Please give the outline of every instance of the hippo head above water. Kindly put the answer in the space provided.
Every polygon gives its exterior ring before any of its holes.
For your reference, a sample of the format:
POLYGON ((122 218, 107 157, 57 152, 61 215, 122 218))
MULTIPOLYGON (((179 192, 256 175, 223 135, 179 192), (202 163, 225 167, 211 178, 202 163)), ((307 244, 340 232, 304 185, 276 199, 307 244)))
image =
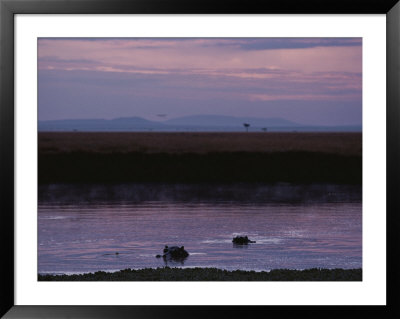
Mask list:
POLYGON ((233 238, 232 242, 237 245, 247 245, 249 243, 255 243, 255 241, 249 240, 248 236, 235 236, 237 237, 233 238))
POLYGON ((180 260, 184 259, 189 256, 189 254, 184 248, 184 246, 179 247, 177 246, 170 246, 170 247, 166 245, 164 249, 163 250, 163 255, 158 255, 155 257, 159 258, 162 257, 165 259, 170 260, 180 260))

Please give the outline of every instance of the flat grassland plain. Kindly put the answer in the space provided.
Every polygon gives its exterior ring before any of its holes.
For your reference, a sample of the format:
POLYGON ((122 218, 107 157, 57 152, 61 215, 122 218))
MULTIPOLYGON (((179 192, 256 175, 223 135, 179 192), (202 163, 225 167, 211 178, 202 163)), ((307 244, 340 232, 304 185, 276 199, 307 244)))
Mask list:
POLYGON ((362 133, 242 133, 160 133, 110 132, 38 132, 39 183, 71 182, 76 183, 101 182, 256 182, 292 182, 307 183, 326 182, 352 184, 361 184, 362 172, 362 133))
MULTIPOLYGON (((259 133, 188 133, 88 132, 38 132, 38 184, 67 183, 122 183, 126 182, 221 183, 253 182, 268 183, 282 182, 297 183, 333 183, 362 185, 362 133, 275 133, 271 132, 259 133)), ((38 275, 39 281, 92 281, 134 281, 138 280, 169 281, 225 281, 255 280, 272 281, 362 281, 362 269, 324 269, 290 270, 280 269, 259 273, 252 271, 229 271, 210 268, 183 269, 164 267, 166 268, 133 270, 127 269, 114 273, 98 272, 79 275, 38 275)))

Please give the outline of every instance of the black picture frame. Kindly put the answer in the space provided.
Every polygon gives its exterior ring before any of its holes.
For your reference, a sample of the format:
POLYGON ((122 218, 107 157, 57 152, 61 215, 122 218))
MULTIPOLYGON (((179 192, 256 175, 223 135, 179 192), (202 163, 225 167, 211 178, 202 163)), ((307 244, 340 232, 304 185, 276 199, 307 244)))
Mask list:
POLYGON ((238 1, 227 1, 143 0, 11 0, 0 0, 1 37, 0 118, 0 175, 1 249, 1 274, 0 278, 1 302, 0 314, 6 318, 137 318, 182 317, 192 318, 213 316, 217 317, 246 316, 250 313, 264 316, 281 317, 291 316, 304 317, 325 315, 343 318, 366 315, 371 315, 377 318, 390 318, 399 316, 398 295, 396 289, 399 283, 399 277, 396 273, 395 262, 398 252, 396 245, 400 242, 397 229, 399 225, 397 214, 399 214, 399 184, 400 90, 400 66, 399 62, 400 50, 400 0, 322 0, 238 1), (150 14, 385 14, 387 23, 387 103, 386 107, 387 121, 386 141, 387 151, 387 212, 387 306, 244 306, 236 307, 214 306, 55 306, 27 306, 15 305, 14 300, 14 139, 14 14, 121 14, 123 13, 150 14))

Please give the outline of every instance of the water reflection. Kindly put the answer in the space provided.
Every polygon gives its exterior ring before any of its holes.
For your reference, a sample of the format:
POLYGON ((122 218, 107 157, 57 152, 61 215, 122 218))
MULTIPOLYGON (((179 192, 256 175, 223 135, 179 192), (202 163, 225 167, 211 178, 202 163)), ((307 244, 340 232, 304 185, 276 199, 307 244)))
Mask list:
POLYGON ((235 248, 244 249, 248 249, 249 246, 248 245, 244 245, 232 243, 232 247, 235 248))
POLYGON ((104 205, 112 205, 116 202, 120 205, 148 202, 183 202, 196 204, 203 202, 212 202, 217 205, 221 203, 229 203, 243 205, 253 205, 259 203, 282 203, 286 205, 293 203, 326 203, 361 202, 361 186, 357 185, 313 184, 291 184, 287 183, 267 184, 249 183, 227 184, 174 184, 152 183, 134 184, 60 184, 40 185, 38 192, 39 203, 44 204, 57 203, 65 205, 77 204, 104 205))
POLYGON ((169 258, 167 258, 163 257, 164 265, 168 267, 172 267, 183 266, 188 257, 175 259, 169 258))

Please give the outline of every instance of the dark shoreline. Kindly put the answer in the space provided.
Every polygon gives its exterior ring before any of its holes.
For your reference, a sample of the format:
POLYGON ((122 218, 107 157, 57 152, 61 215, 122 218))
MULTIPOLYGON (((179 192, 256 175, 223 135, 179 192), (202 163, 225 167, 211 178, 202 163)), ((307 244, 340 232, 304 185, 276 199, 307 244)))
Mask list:
POLYGON ((362 133, 356 133, 138 133, 115 133, 99 132, 95 133, 69 132, 48 133, 40 132, 38 136, 38 184, 63 183, 114 183, 137 182, 186 183, 236 183, 240 182, 261 183, 285 182, 290 183, 329 183, 362 185, 362 133))
POLYGON ((355 155, 343 155, 313 152, 279 152, 273 153, 251 152, 217 152, 204 154, 188 153, 173 154, 167 153, 146 153, 142 152, 126 153, 95 153, 79 151, 68 153, 39 153, 38 162, 38 178, 39 184, 54 183, 77 183, 150 182, 201 183, 267 182, 312 183, 326 182, 331 183, 361 185, 362 181, 362 157, 355 155))
POLYGON ((277 269, 266 272, 245 271, 241 270, 230 271, 213 268, 175 268, 166 267, 162 268, 148 268, 136 270, 130 269, 126 269, 110 273, 101 271, 76 275, 38 275, 38 281, 362 281, 362 269, 323 269, 315 268, 303 270, 277 269))

